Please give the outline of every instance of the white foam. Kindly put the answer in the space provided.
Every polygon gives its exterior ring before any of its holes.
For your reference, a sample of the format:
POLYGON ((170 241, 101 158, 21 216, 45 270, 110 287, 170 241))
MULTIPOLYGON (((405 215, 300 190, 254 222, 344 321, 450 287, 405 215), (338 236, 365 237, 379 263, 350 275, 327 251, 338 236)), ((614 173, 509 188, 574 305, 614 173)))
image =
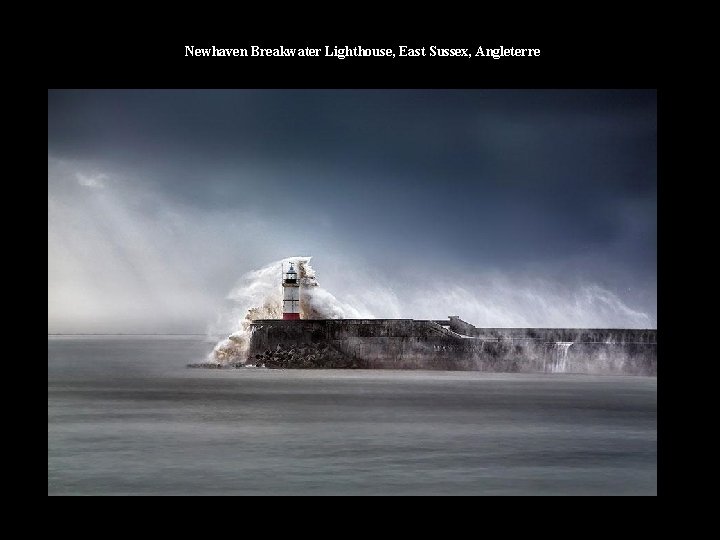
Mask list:
POLYGON ((281 283, 283 267, 287 270, 291 262, 297 267, 301 291, 300 313, 302 319, 330 319, 374 317, 366 310, 361 311, 339 300, 330 292, 319 286, 316 279, 316 273, 310 264, 311 256, 294 256, 275 261, 258 270, 251 271, 243 275, 228 297, 238 305, 233 311, 237 329, 216 345, 209 357, 209 361, 223 363, 242 362, 246 360, 250 342, 252 321, 259 319, 282 319, 282 298, 281 283))

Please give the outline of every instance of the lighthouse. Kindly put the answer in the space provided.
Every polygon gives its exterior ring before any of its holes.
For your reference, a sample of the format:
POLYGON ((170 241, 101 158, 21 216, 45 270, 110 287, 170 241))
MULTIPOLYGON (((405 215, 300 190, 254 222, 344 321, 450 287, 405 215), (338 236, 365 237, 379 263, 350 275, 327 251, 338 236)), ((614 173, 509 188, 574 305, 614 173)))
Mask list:
POLYGON ((288 272, 283 275, 282 283, 283 289, 283 320, 291 320, 300 319, 300 309, 299 284, 296 271, 294 269, 293 263, 290 263, 290 268, 288 272))

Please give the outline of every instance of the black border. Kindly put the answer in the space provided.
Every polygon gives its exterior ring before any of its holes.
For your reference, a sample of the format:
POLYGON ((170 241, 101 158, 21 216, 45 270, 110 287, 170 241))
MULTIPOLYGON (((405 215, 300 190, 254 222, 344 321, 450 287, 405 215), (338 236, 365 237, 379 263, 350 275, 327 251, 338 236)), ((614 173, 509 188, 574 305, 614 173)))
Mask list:
POLYGON ((427 32, 422 36, 412 36, 406 31, 388 32, 382 37, 361 37, 358 33, 326 32, 320 35, 294 31, 279 33, 243 28, 222 31, 214 27, 203 30, 173 31, 163 27, 143 31, 120 24, 52 35, 47 53, 49 69, 48 88, 658 88, 658 69, 662 58, 654 48, 655 39, 640 28, 623 29, 615 21, 613 27, 590 28, 583 26, 563 30, 525 31, 517 28, 503 33, 497 30, 427 32), (540 48, 540 57, 508 57, 500 59, 478 58, 347 58, 343 60, 323 56, 315 58, 201 57, 185 56, 185 45, 204 47, 250 48, 252 44, 264 47, 290 47, 361 46, 365 47, 430 46, 477 49, 477 46, 540 48))

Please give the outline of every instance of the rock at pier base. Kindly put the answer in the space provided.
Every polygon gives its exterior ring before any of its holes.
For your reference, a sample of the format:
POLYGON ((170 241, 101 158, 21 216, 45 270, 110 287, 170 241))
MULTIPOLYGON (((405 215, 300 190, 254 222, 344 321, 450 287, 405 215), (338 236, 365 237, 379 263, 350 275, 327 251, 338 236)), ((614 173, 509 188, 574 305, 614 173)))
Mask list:
POLYGON ((222 369, 230 367, 226 365, 215 363, 208 362, 206 363, 193 363, 187 364, 187 368, 195 368, 216 369, 222 369))
POLYGON ((285 347, 279 343, 273 352, 269 348, 263 353, 255 355, 253 361, 257 367, 264 366, 270 369, 355 369, 368 367, 364 361, 344 354, 331 345, 318 343, 316 344, 309 343, 301 345, 285 347))

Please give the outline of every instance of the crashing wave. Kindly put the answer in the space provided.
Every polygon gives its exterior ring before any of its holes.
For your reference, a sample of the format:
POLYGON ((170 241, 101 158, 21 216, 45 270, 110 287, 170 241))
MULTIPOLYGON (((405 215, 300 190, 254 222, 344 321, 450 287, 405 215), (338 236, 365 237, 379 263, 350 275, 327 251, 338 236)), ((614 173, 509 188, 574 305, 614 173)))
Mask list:
POLYGON ((295 256, 276 261, 260 269, 246 273, 230 294, 229 298, 236 302, 238 306, 236 313, 239 319, 237 330, 218 343, 210 354, 208 360, 222 364, 244 362, 247 358, 250 342, 252 321, 260 319, 282 319, 282 300, 281 281, 282 267, 287 268, 292 261, 298 271, 298 279, 300 286, 300 314, 302 319, 326 319, 359 318, 368 314, 362 314, 355 308, 338 300, 334 295, 320 286, 316 279, 316 274, 310 263, 311 257, 299 257, 295 256))

